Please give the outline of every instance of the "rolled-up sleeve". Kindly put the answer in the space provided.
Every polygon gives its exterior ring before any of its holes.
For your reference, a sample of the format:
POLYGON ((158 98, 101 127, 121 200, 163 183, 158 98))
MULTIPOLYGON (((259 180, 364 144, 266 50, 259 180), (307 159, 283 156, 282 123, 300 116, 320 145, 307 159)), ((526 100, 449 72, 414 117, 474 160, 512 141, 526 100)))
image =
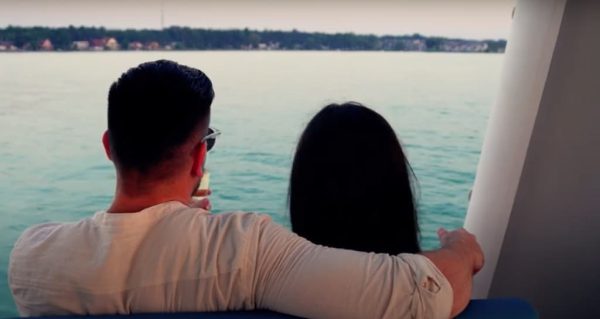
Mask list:
POLYGON ((264 221, 259 236, 253 282, 253 289, 256 307, 268 309, 309 318, 449 318, 453 300, 453 293, 450 284, 433 263, 423 256, 412 254, 403 254, 394 256, 323 247, 312 243, 269 221, 264 221))

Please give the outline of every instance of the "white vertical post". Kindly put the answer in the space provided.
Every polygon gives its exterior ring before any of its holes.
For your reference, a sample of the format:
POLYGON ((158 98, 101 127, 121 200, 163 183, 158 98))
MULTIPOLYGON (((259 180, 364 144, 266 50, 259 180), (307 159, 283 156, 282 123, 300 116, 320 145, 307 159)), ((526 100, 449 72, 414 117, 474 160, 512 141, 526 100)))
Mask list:
POLYGON ((473 294, 474 299, 487 297, 497 264, 505 233, 508 224, 530 140, 536 118, 567 0, 520 0, 517 5, 505 55, 505 63, 497 101, 492 109, 481 155, 471 199, 465 222, 465 228, 476 235, 484 251, 486 260, 485 266, 475 279, 473 294))

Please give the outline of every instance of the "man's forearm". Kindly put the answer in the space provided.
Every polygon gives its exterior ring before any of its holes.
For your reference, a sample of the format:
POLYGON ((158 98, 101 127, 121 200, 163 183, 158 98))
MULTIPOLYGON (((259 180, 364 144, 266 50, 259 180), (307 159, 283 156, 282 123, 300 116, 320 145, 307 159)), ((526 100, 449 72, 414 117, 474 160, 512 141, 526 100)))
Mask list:
POLYGON ((442 248, 434 251, 424 252, 423 255, 431 260, 446 278, 452 287, 453 291, 453 303, 451 313, 452 317, 458 315, 467 305, 471 296, 473 277, 484 265, 484 255, 474 235, 462 228, 452 231, 448 231, 442 228, 437 231, 442 248))
POLYGON ((433 262, 450 283, 453 289, 453 303, 451 312, 451 316, 453 317, 459 314, 467 305, 470 299, 472 287, 472 282, 473 272, 472 263, 464 261, 464 257, 450 249, 444 248, 433 251, 423 252, 422 254, 433 262))

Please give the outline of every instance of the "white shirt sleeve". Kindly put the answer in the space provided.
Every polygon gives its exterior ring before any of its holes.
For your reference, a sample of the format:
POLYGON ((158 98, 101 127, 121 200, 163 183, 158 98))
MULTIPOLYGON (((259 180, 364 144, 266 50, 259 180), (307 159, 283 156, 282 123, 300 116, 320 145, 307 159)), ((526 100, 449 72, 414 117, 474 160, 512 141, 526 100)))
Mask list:
POLYGON ((395 256, 384 254, 365 253, 349 250, 329 248, 313 244, 272 222, 264 220, 259 236, 253 285, 256 307, 314 319, 325 318, 449 318, 453 300, 453 292, 449 282, 433 264, 424 256, 412 254, 402 254, 395 256))

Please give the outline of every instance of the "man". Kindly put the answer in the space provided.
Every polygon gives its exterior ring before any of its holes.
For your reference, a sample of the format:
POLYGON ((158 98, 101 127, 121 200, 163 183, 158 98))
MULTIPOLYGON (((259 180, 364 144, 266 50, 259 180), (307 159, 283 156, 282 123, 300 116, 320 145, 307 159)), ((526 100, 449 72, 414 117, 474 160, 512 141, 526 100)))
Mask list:
POLYGON ((10 259, 9 280, 14 298, 21 315, 99 314, 155 312, 237 310, 262 308, 309 318, 447 318, 458 313, 468 302, 473 274, 482 267, 482 255, 474 237, 463 230, 439 233, 443 248, 420 255, 403 254, 396 256, 363 253, 317 246, 274 223, 265 215, 246 213, 210 214, 202 208, 195 208, 191 198, 201 179, 207 152, 214 144, 216 135, 209 128, 210 108, 214 95, 211 82, 201 71, 168 61, 163 60, 142 64, 126 72, 111 86, 108 99, 108 129, 102 139, 107 155, 117 168, 116 196, 108 209, 76 223, 52 223, 35 226, 25 231, 15 245, 10 259))

